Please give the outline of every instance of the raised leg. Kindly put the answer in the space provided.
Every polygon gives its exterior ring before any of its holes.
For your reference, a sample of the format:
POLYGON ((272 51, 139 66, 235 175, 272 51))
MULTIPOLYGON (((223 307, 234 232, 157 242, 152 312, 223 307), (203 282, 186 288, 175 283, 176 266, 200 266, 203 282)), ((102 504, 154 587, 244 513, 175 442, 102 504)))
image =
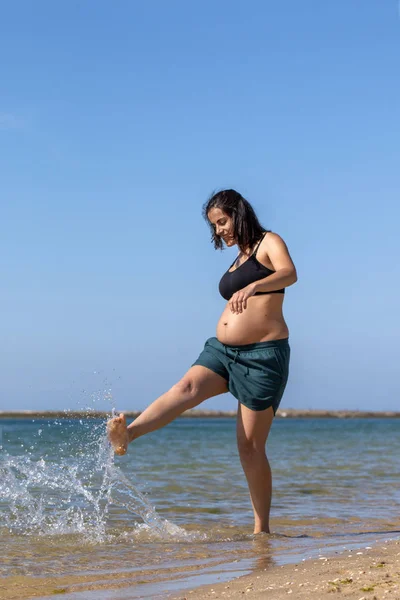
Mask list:
POLYGON ((264 532, 269 533, 269 517, 271 501, 272 485, 271 469, 265 451, 265 446, 274 415, 272 407, 262 411, 253 411, 239 403, 237 423, 237 440, 240 459, 247 480, 254 513, 254 533, 264 532))
POLYGON ((108 436, 116 454, 122 455, 126 453, 128 445, 134 439, 165 426, 179 416, 185 411, 198 405, 205 400, 211 397, 227 392, 227 382, 223 377, 200 365, 192 366, 184 377, 167 392, 158 398, 151 404, 128 426, 123 414, 110 420, 107 425, 108 436))

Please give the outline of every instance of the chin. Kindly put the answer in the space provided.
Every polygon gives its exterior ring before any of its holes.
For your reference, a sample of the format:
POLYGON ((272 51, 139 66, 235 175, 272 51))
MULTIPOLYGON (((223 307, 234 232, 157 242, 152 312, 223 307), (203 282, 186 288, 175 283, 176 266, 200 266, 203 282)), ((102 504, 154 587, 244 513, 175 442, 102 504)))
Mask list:
POLYGON ((233 240, 230 240, 226 242, 225 241, 225 245, 228 247, 231 247, 235 245, 236 245, 236 241, 232 239, 233 240))

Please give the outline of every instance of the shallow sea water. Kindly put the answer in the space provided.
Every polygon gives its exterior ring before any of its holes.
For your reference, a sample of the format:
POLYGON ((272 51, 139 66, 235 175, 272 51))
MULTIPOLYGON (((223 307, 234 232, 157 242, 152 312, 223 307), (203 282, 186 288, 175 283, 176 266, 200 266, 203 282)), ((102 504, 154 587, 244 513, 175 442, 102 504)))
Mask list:
POLYGON ((276 419, 266 448, 273 471, 274 487, 271 515, 272 535, 252 536, 252 514, 246 482, 240 465, 235 442, 235 418, 179 419, 165 428, 135 441, 125 457, 113 457, 105 438, 105 422, 89 418, 80 420, 0 420, 1 445, 0 468, 1 598, 10 598, 50 597, 62 591, 64 599, 165 598, 180 591, 288 562, 297 562, 312 556, 371 545, 377 541, 400 537, 400 419, 276 419))

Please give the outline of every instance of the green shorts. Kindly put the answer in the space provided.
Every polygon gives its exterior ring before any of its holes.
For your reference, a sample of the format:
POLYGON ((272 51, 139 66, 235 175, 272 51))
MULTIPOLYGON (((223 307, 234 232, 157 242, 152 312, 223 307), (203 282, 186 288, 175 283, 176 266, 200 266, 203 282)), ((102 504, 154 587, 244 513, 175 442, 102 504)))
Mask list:
POLYGON ((194 364, 206 367, 224 378, 227 382, 230 393, 244 405, 254 411, 262 411, 272 406, 275 415, 279 405, 288 379, 289 371, 290 349, 288 339, 282 339, 237 346, 224 345, 217 338, 213 337, 206 341, 204 349, 194 364))

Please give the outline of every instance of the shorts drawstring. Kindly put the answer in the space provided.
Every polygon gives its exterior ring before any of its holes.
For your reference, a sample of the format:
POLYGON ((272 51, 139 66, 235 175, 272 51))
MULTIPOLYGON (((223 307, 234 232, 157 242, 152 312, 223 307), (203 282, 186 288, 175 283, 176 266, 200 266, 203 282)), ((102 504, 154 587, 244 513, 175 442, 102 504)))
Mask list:
MULTIPOLYGON (((234 356, 232 359, 229 355, 228 349, 226 346, 224 349, 226 356, 231 359, 233 363, 236 363, 237 358, 240 352, 240 350, 236 348, 233 350, 231 351, 234 351, 234 356)), ((229 362, 228 365, 230 364, 229 362)))

